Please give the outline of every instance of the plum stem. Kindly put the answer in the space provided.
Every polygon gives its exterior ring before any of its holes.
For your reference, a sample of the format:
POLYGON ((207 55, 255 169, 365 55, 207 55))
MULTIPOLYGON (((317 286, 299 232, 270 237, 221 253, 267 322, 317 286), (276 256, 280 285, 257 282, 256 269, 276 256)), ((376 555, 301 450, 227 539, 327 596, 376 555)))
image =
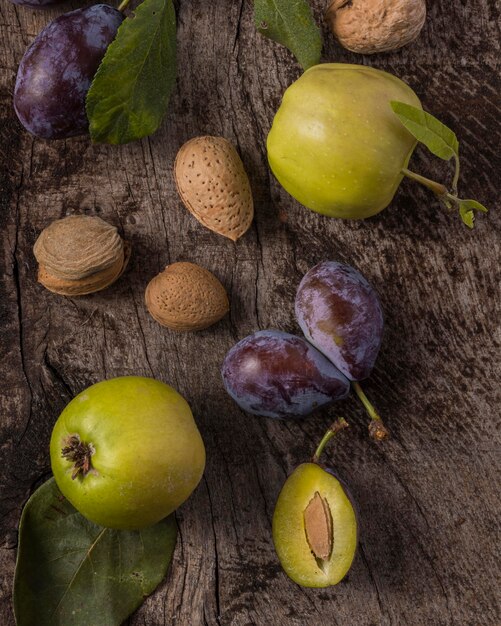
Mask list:
POLYGON ((350 426, 349 425, 344 418, 341 417, 332 424, 323 437, 321 441, 316 450, 312 460, 314 463, 318 463, 319 459, 322 454, 325 447, 329 440, 342 430, 350 426))
POLYGON ((95 451, 94 447, 91 443, 87 444, 81 441, 79 435, 69 435, 63 442, 63 447, 61 451, 62 457, 73 464, 72 479, 76 479, 80 474, 84 477, 91 471, 92 467, 91 462, 91 458, 95 451))
POLYGON ((122 1, 118 7, 118 11, 122 12, 126 9, 130 2, 130 0, 122 0, 122 1))
POLYGON ((358 382, 352 382, 352 386, 363 405, 371 420, 369 427, 369 431, 371 438, 377 441, 381 441, 387 439, 389 436, 389 432, 385 426, 380 416, 362 389, 358 382))

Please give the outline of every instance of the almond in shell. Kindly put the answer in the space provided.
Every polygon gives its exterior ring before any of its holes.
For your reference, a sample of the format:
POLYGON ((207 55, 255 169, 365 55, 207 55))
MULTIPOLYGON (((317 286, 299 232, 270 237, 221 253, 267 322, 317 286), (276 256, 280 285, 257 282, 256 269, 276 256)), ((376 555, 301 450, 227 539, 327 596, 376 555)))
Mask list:
POLYGON ((175 178, 178 191, 184 204, 200 223, 215 232, 235 241, 249 229, 254 215, 253 200, 249 180, 240 157, 232 144, 222 137, 203 136, 192 139, 182 146, 177 155, 174 168, 175 178))
POLYGON ((162 325, 176 331, 195 331, 204 329, 214 324, 224 317, 229 309, 229 301, 224 288, 218 279, 209 271, 195 264, 186 262, 178 262, 166 267, 165 270, 152 279, 146 288, 145 299, 148 310, 154 319, 162 325))

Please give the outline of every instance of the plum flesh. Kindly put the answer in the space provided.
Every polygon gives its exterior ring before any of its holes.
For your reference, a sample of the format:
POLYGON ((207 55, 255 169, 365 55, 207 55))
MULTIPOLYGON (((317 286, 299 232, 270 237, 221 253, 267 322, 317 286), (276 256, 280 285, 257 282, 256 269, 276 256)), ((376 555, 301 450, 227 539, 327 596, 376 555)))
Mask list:
POLYGON ((36 38, 22 59, 18 71, 14 93, 14 107, 21 123, 33 135, 48 139, 60 139, 86 133, 89 127, 85 108, 86 96, 93 78, 109 45, 113 40, 124 17, 119 11, 109 5, 99 4, 66 13, 53 20, 36 38))
POLYGON ((377 357, 383 336, 384 320, 382 308, 376 291, 360 273, 352 267, 338 262, 329 261, 318 264, 305 275, 297 291, 295 306, 296 318, 306 338, 321 352, 351 381, 363 380, 369 376, 377 357))
POLYGON ((244 411, 252 414, 274 418, 305 417, 315 410, 347 396, 351 385, 343 374, 319 352, 302 338, 281 331, 268 330, 254 333, 236 344, 228 353, 223 363, 222 372, 223 382, 228 393, 244 411))
POLYGON ((349 571, 356 553, 358 542, 358 527, 357 516, 351 497, 344 484, 334 474, 315 463, 302 463, 288 478, 278 498, 273 517, 273 540, 278 557, 284 570, 291 579, 301 586, 319 588, 338 584, 349 571), (331 521, 329 525, 328 550, 323 554, 317 554, 314 549, 319 542, 313 542, 310 536, 305 514, 314 499, 321 497, 331 521))

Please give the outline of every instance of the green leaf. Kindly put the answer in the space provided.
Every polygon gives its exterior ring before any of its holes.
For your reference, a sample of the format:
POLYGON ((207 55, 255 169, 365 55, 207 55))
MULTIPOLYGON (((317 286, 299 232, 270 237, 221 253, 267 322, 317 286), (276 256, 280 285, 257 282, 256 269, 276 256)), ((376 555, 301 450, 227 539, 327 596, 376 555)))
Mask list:
POLYGON ((472 210, 468 210, 461 206, 460 205, 460 209, 459 209, 462 220, 468 227, 473 229, 474 227, 474 213, 472 210))
POLYGON ((254 16, 256 27, 261 34, 287 47, 296 57, 304 70, 319 63, 322 49, 322 39, 320 31, 314 20, 310 6, 307 0, 255 0, 254 16))
POLYGON ((14 586, 14 607, 17 626, 119 626, 163 580, 167 571, 176 542, 177 529, 174 517, 170 517, 153 526, 140 531, 117 531, 100 527, 85 519, 61 496, 54 479, 50 479, 31 496, 22 513, 19 532, 19 544, 14 586))
POLYGON ((176 19, 172 0, 145 0, 135 11, 133 16, 127 18, 120 27, 116 38, 109 47, 91 85, 87 97, 87 115, 89 120, 91 137, 94 142, 117 144, 127 143, 152 134, 157 130, 163 119, 176 78, 176 19))
POLYGON ((475 219, 474 211, 476 210, 485 213, 489 212, 487 208, 475 200, 468 199, 466 200, 459 200, 459 209, 460 215, 463 221, 468 227, 473 228, 474 226, 474 217, 475 219))
POLYGON ((391 101, 391 105, 393 110, 397 115, 402 123, 412 135, 427 147, 433 154, 442 159, 447 161, 454 157, 459 159, 459 143, 455 133, 436 118, 430 114, 422 110, 402 102, 391 101))

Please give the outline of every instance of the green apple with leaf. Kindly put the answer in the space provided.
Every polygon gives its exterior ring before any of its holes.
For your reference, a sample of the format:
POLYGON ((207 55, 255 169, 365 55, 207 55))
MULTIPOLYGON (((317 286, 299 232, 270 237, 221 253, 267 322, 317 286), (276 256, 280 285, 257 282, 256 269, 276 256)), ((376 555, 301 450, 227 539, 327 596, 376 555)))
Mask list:
POLYGON ((459 199, 457 189, 459 174, 459 144, 455 134, 435 118, 423 111, 418 97, 408 85, 391 74, 367 66, 342 64, 320 64, 310 68, 285 92, 282 103, 274 119, 267 143, 269 164, 277 179, 288 192, 306 207, 328 216, 351 219, 364 219, 379 213, 390 204, 403 178, 408 177, 424 185, 434 192, 444 207, 457 209, 466 225, 473 228, 474 210, 486 212, 486 208, 474 200, 459 199), (411 171, 408 164, 419 140, 434 154, 448 161, 454 159, 455 174, 450 188, 411 171))
POLYGON ((50 446, 52 468, 57 485, 62 493, 83 516, 103 527, 128 530, 144 528, 160 521, 180 506, 190 495, 201 479, 205 465, 205 448, 190 409, 184 398, 171 387, 154 379, 129 376, 103 381, 90 387, 75 397, 62 412, 53 429, 50 446))

